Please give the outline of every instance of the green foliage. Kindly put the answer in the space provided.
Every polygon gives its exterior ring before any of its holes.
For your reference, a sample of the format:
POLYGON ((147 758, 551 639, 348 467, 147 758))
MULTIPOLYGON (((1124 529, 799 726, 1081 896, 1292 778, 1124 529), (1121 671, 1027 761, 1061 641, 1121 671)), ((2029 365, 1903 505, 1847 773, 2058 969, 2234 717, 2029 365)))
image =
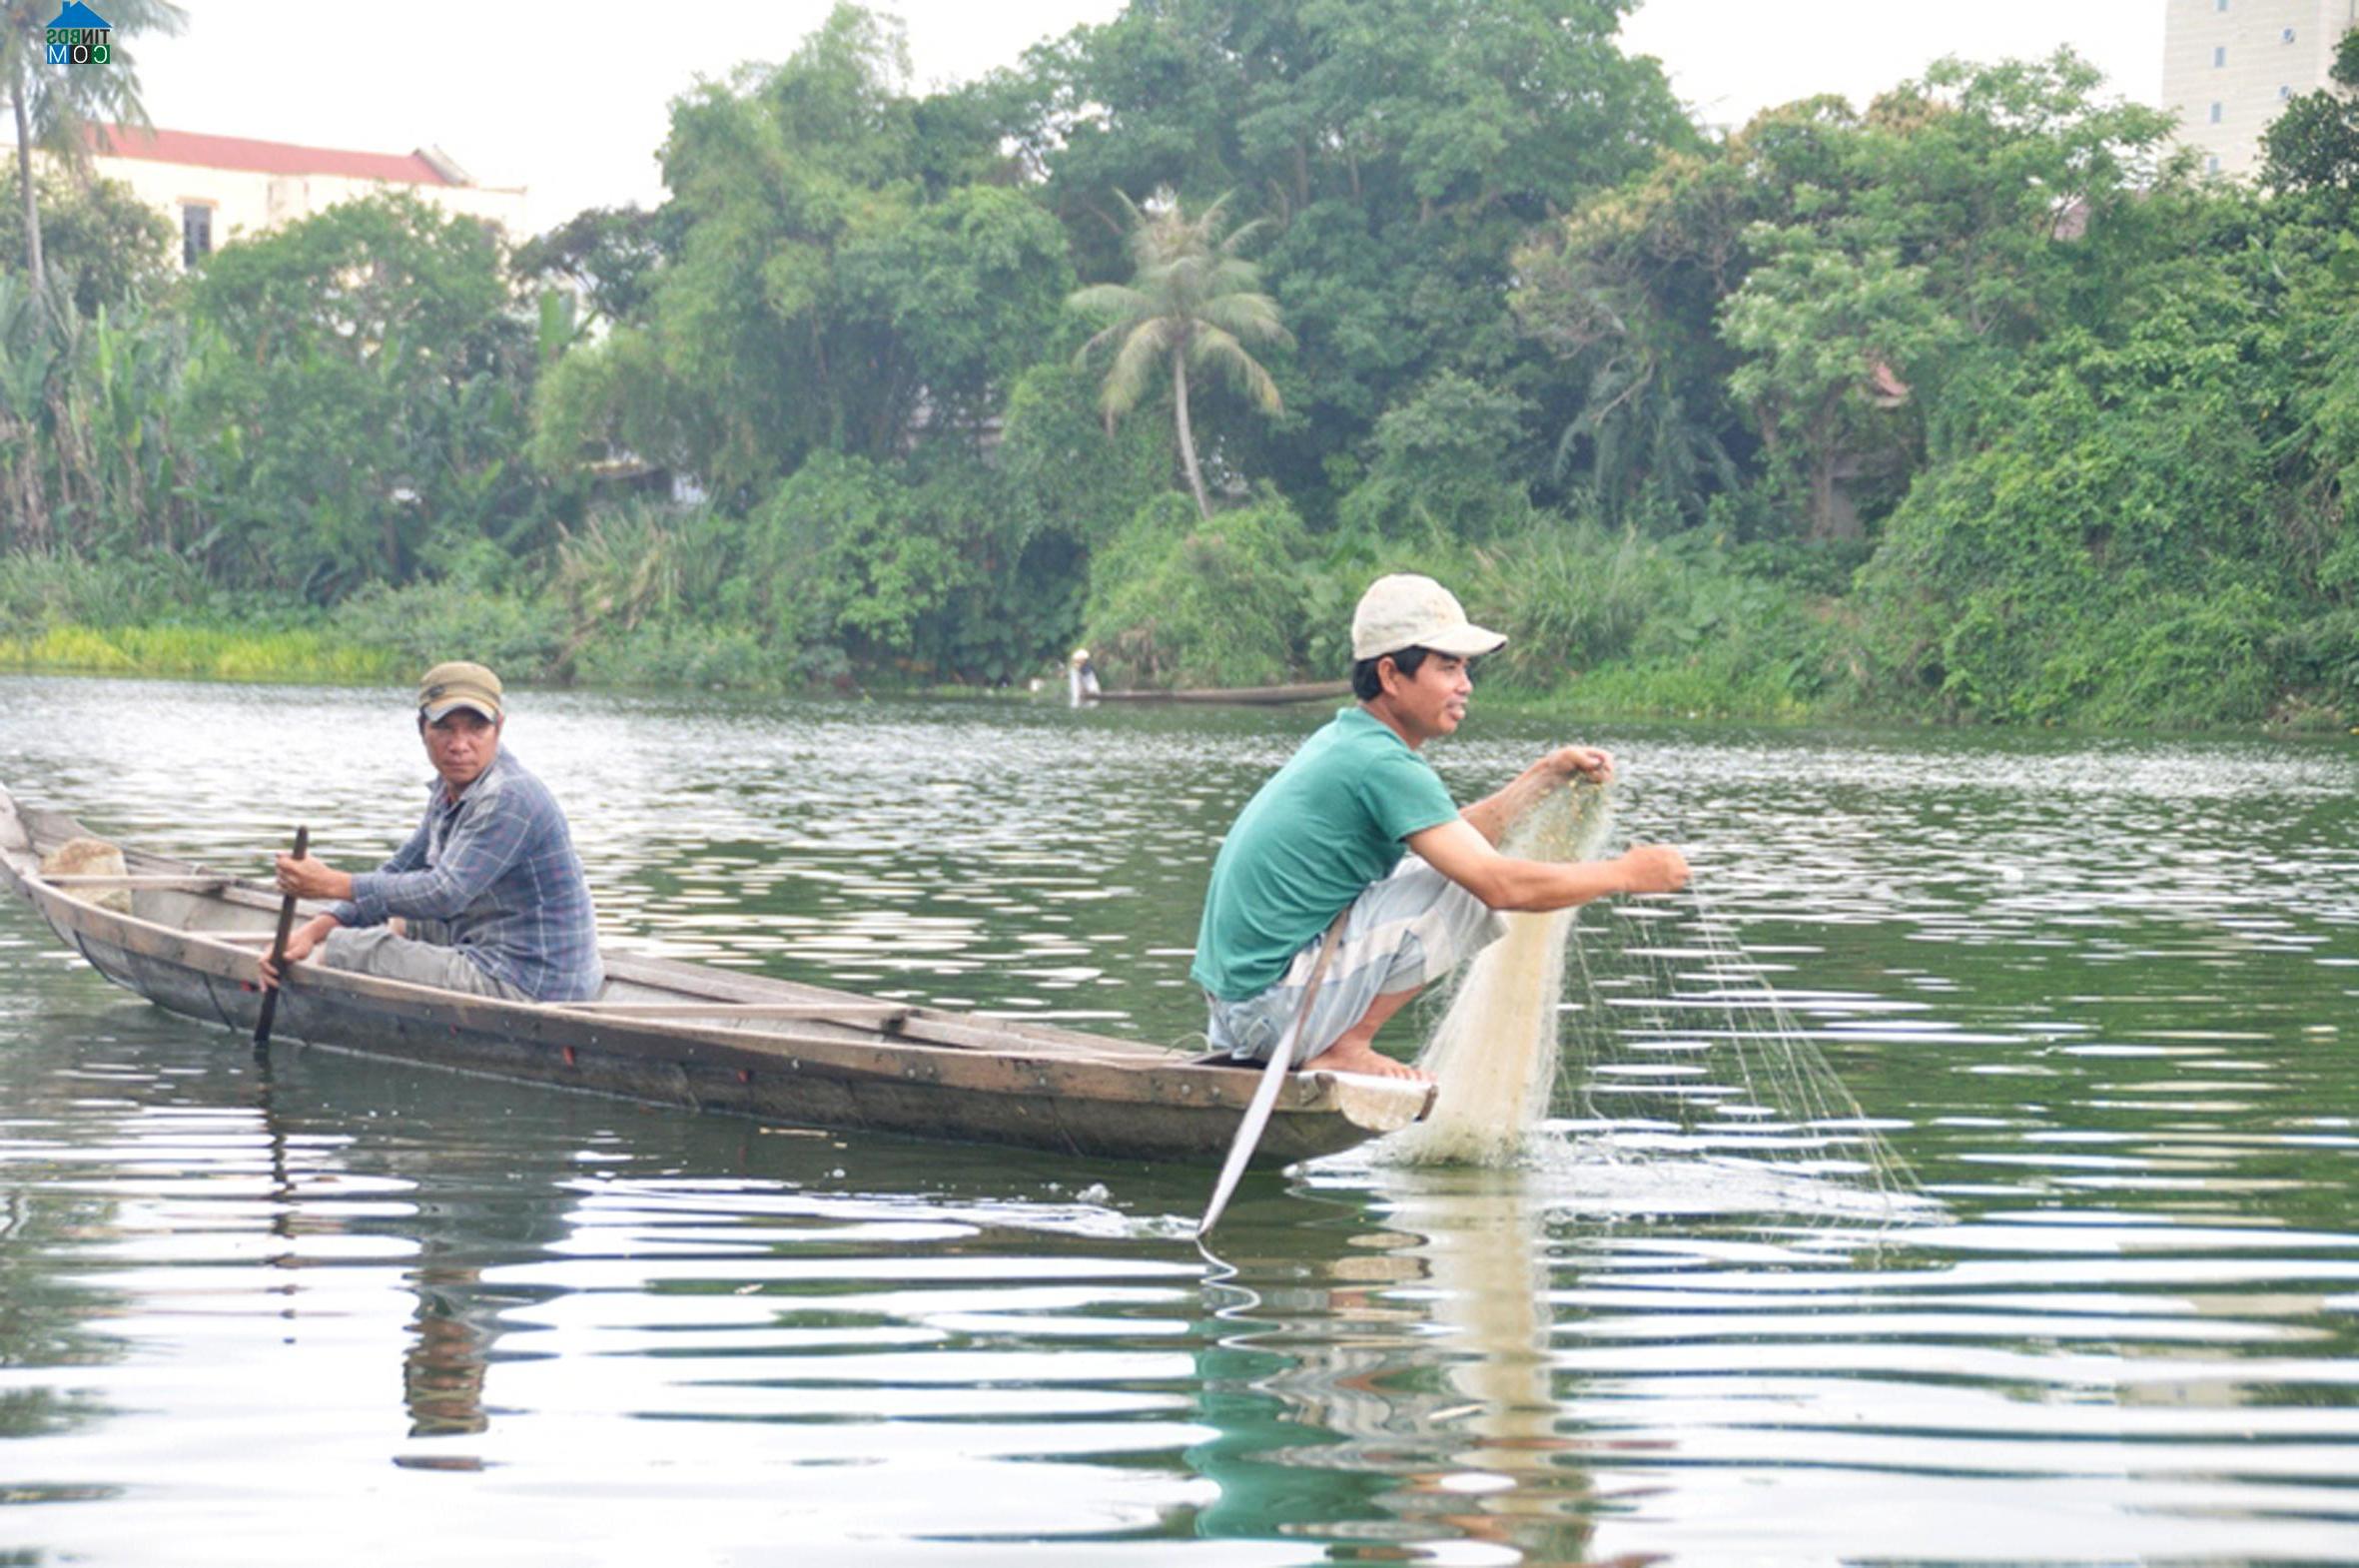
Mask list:
MULTIPOLYGON (((2110 99, 2080 60, 1938 65, 1865 106, 1806 98, 1713 141, 1682 119, 1656 65, 1617 50, 1623 0, 1143 0, 972 88, 914 90, 897 22, 843 5, 782 66, 743 66, 674 103, 660 209, 586 212, 507 257, 484 229, 399 200, 360 204, 221 249, 185 286, 162 284, 156 225, 113 190, 54 180, 39 192, 56 279, 35 290, 0 239, 0 623, 15 656, 92 667, 254 671, 280 659, 425 661, 462 650, 546 679, 709 684, 1019 682, 1087 636, 1118 683, 1248 684, 1343 670, 1351 604, 1383 570, 1430 571, 1514 639, 1484 677, 1599 711, 1775 716, 1864 710, 1986 722, 2182 725, 2359 719, 2359 259, 2349 105, 2299 100, 2272 138, 2271 195, 2195 180, 2156 112, 2110 99), (1075 302, 1109 330, 1087 370, 1075 302), (1205 395, 1200 381, 1225 367, 1246 396, 1205 395)), ((45 138, 91 104, 40 103, 4 73, 45 138)))
POLYGON ((1484 664, 1513 687, 1564 690, 1590 711, 1795 717, 1825 697, 1837 653, 1835 628, 1805 593, 1742 571, 1731 556, 1699 533, 1655 541, 1635 530, 1547 518, 1483 554, 1471 582, 1473 599, 1510 642, 1484 664))
POLYGON ((204 338, 190 373, 189 416, 211 433, 208 554, 223 575, 330 603, 372 579, 399 586, 418 574, 422 552, 438 538, 525 534, 537 524, 536 494, 515 450, 521 445, 533 356, 525 327, 512 312, 497 242, 478 222, 447 218, 403 195, 353 203, 217 253, 192 287, 191 314, 204 338))
POLYGON ((1025 196, 996 186, 976 185, 953 189, 894 230, 843 253, 840 282, 852 310, 890 328, 893 350, 906 359, 908 376, 920 392, 915 421, 928 433, 975 439, 1015 380, 1056 336, 1058 314, 1072 283, 1062 234, 1053 221, 1025 196))
POLYGON ((2274 595, 2255 583, 2229 582, 2207 592, 2163 592, 2124 606, 2058 655, 2033 693, 2036 701, 2057 693, 2061 713, 2073 722, 2101 727, 2187 729, 2225 725, 2254 726, 2268 719, 2281 677, 2272 643, 2282 622, 2282 607, 2274 595))
POLYGON ((1724 338, 1745 357, 1730 379, 1730 393, 1751 409, 1772 461, 1773 482, 1792 484, 1804 495, 1811 538, 1858 536, 1862 522, 1839 488, 1846 460, 1906 448, 1906 433, 1882 428, 1910 394, 1906 378, 1962 340, 1965 331, 1930 299, 1926 271, 1907 266, 1889 249, 1854 255, 1810 232, 1762 230, 1751 241, 1765 259, 1722 307, 1724 338))
MULTIPOLYGON (((174 276, 171 254, 176 235, 165 218, 118 181, 78 178, 46 168, 35 176, 47 270, 66 285, 77 315, 92 318, 104 307, 117 312, 160 293, 174 276)), ((26 233, 20 224, 0 222, 0 271, 29 272, 26 233)))
POLYGON ((329 623, 337 636, 353 645, 386 652, 400 669, 415 671, 454 657, 483 662, 517 680, 541 680, 557 676, 556 657, 563 639, 563 618, 557 605, 547 600, 491 591, 463 581, 443 581, 396 588, 373 583, 337 606, 329 623))
POLYGON ((1110 428, 1140 403, 1161 369, 1170 366, 1178 448, 1200 517, 1211 513, 1191 425, 1189 371, 1221 375, 1262 413, 1279 414, 1284 404, 1273 379, 1246 345, 1291 346, 1274 301, 1259 291, 1259 271, 1239 254, 1259 226, 1228 230, 1224 197, 1190 218, 1173 195, 1164 191, 1145 211, 1117 192, 1129 219, 1133 279, 1128 285, 1101 285, 1076 292, 1069 307, 1104 324, 1076 358, 1079 365, 1103 347, 1114 347, 1100 401, 1110 428))
POLYGON ((1715 497, 1738 489, 1744 436, 1725 383, 1736 360, 1717 335, 1717 309, 1749 263, 1742 232, 1772 207, 1747 168, 1734 157, 1712 160, 1674 152, 1641 181, 1590 200, 1558 227, 1518 251, 1512 303, 1519 326, 1561 364, 1578 401, 1558 436, 1551 475, 1612 524, 1636 521, 1660 531, 1700 521, 1715 497))
POLYGON ((2078 294, 2101 297, 2119 234, 2140 229, 2139 200, 2176 189, 2159 156, 2169 122, 2153 111, 2098 99, 2096 73, 2066 52, 2043 62, 1974 66, 1946 61, 1858 113, 1838 99, 1812 99, 1766 112, 1709 159, 1670 155, 1646 181, 1577 208, 1554 239, 1523 252, 1517 306, 1523 326, 1582 377, 1586 392, 1558 447, 1569 478, 1591 464, 1586 489, 1610 518, 1643 517, 1659 528, 1702 518, 1715 496, 1752 484, 1774 497, 1795 528, 1817 538, 1862 535, 1924 469, 1937 438, 1967 439, 1952 391, 1982 360, 2004 365, 2025 342, 2058 325, 2078 294))
POLYGON ((297 681, 375 681, 393 673, 398 660, 386 647, 362 641, 287 611, 258 607, 212 589, 188 562, 164 555, 96 560, 61 554, 17 552, 0 558, 0 664, 12 667, 130 675, 297 681))
POLYGON ((1990 445, 1922 479, 1890 522, 1885 545, 1860 576, 1865 642, 1890 700, 1933 696, 1952 716, 2022 722, 2175 724, 2257 721, 2267 715, 2267 635, 2280 615, 2286 536, 2273 525, 2272 400, 2260 369, 2221 328, 2243 314, 2246 335, 2274 333, 2216 282, 2210 294, 2163 293, 2117 344, 2068 339, 2054 368, 2030 373, 2017 394, 2019 414, 1990 445))
POLYGON ((1283 683, 1301 668, 1306 625, 1302 565, 1311 548, 1300 520, 1283 501, 1268 497, 1200 520, 1184 497, 1167 494, 1147 503, 1093 563, 1086 633, 1094 658, 1114 685, 1145 687, 1233 687, 1283 683))
POLYGON ((1433 534, 1474 542, 1521 529, 1531 511, 1528 493, 1512 480, 1509 454, 1517 439, 1527 404, 1513 393, 1489 390, 1459 375, 1445 371, 1379 419, 1373 442, 1375 455, 1365 479, 1343 500, 1337 516, 1347 530, 1382 536, 1433 534))
POLYGON ((1823 711, 1810 695, 1798 691, 1781 666, 1753 664, 1741 651, 1709 646, 1689 654, 1638 659, 1590 671, 1559 690, 1559 700, 1584 718, 1662 718, 1767 721, 1789 723, 1808 719, 1823 711))
POLYGON ((2359 30, 2351 30, 2339 39, 2330 76, 2334 86, 2298 96, 2287 102, 2263 133, 2259 180, 2266 187, 2277 192, 2318 192, 2334 196, 2330 211, 2346 213, 2348 200, 2359 193, 2359 108, 2349 94, 2359 87, 2359 30))
POLYGON ((1472 592, 1510 642, 1485 665, 1518 686, 1545 687, 1567 670, 1575 673, 1627 656, 1651 618, 1662 613, 1676 574, 1663 550, 1631 529, 1610 531, 1594 522, 1565 523, 1552 518, 1484 554, 1472 592))
POLYGON ((644 623, 671 618, 682 607, 682 528, 656 508, 636 507, 594 515, 560 540, 550 593, 564 604, 571 637, 560 657, 560 672, 569 672, 575 654, 601 639, 632 631, 644 623))
POLYGON ((685 212, 671 205, 649 212, 627 207, 587 209, 548 232, 518 246, 510 259, 510 271, 520 287, 560 286, 579 298, 586 308, 584 323, 616 324, 634 319, 649 303, 656 273, 677 255, 685 225, 685 212))
POLYGON ((0 273, 0 548, 119 554, 174 553, 196 529, 190 492, 197 472, 189 441, 175 427, 186 377, 188 350, 177 324, 151 315, 137 302, 118 312, 102 304, 87 320, 71 307, 63 279, 54 279, 46 296, 35 293, 21 274, 0 273))
POLYGON ((0 635, 0 665, 88 673, 229 680, 257 680, 355 684, 381 682, 407 673, 409 668, 383 650, 345 643, 315 628, 278 630, 169 623, 157 626, 121 626, 103 629, 67 624, 22 638, 0 635))
POLYGON ((822 668, 828 651, 902 681, 1009 683, 1059 655, 1078 628, 1084 557, 1065 533, 1031 530, 996 474, 970 461, 950 461, 934 471, 905 475, 861 458, 822 453, 811 459, 748 518, 745 531, 746 580, 750 611, 767 627, 773 643, 822 668))
POLYGON ((663 162, 671 190, 661 262, 632 275, 645 291, 608 340, 559 364, 539 412, 535 460, 559 472, 608 443, 693 474, 730 504, 749 505, 818 451, 892 461, 915 439, 975 446, 1013 381, 1052 337, 1072 275, 1060 226, 1034 202, 994 183, 1000 164, 991 147, 941 139, 965 128, 956 116, 927 115, 903 87, 908 71, 898 23, 844 5, 783 65, 704 85, 675 102, 663 162))
POLYGON ((1036 366, 1019 378, 1011 391, 997 462, 1016 521, 1026 535, 1060 532, 1086 548, 1105 542, 1150 498, 1170 487, 1174 468, 1171 430, 1157 421, 1130 420, 1109 431, 1097 411, 1094 378, 1060 361, 1036 366))
POLYGON ((807 672, 781 661, 751 627, 666 620, 645 623, 587 645, 579 656, 578 674, 591 683, 610 686, 780 689, 807 672))
POLYGON ((21 637, 65 623, 100 629, 154 623, 181 616, 204 617, 219 611, 201 575, 184 561, 167 556, 127 556, 96 560, 67 554, 17 550, 0 556, 0 632, 21 637))
POLYGON ((2339 607, 2306 618, 2275 634, 2267 650, 2292 698, 2271 713, 2273 718, 2287 711, 2317 711, 2329 715, 2359 711, 2359 608, 2339 607))
POLYGON ((1209 406, 1200 433, 1240 471, 1271 478, 1315 520, 1331 514, 1330 465, 1357 452, 1380 413, 1439 371, 1521 392, 1533 363, 1502 306, 1510 253, 1533 224, 1645 167, 1657 147, 1698 145, 1654 61, 1624 57, 1614 42, 1626 0, 1369 0, 1345 6, 1323 0, 1172 1, 1140 6, 1031 55, 1012 138, 1047 175, 1047 199, 1067 223, 1084 277, 1116 276, 1123 230, 1116 192, 1139 198, 1166 187, 1194 204, 1231 191, 1234 217, 1274 222, 1261 274, 1300 350, 1269 365, 1289 414, 1272 422, 1209 406))
MULTIPOLYGON (((2315 338, 2319 349, 2315 373, 2292 400, 2292 410, 2300 421, 2298 440, 2307 480, 2302 495, 2304 513, 2316 518, 2315 564, 2309 574, 2317 589, 2337 605, 2350 605, 2359 594, 2359 318, 2339 309, 2338 288, 2320 306, 2327 320, 2315 338)), ((2342 263, 2353 253, 2339 246, 2330 254, 2326 272, 2339 283, 2342 263)))

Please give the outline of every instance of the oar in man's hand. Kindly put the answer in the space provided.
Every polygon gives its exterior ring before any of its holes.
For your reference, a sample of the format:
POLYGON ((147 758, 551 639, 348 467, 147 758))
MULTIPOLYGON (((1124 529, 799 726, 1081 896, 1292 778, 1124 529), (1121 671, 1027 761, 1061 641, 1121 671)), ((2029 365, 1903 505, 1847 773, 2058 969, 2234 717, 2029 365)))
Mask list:
MULTIPOLYGON (((291 935, 297 904, 296 896, 291 894, 284 897, 270 959, 271 968, 279 977, 278 984, 266 989, 254 1036, 254 1045, 258 1051, 268 1046, 278 1000, 286 981, 286 950, 291 935)), ((294 840, 293 857, 300 860, 306 856, 308 849, 308 826, 299 826, 294 840)))
POLYGON ((1331 923, 1295 1014, 1272 1051, 1240 1124, 1195 1233, 1199 1243, 1218 1219, 1251 1158, 1272 1111, 1278 1089, 1291 1064, 1292 1056, 1349 913, 1348 905, 1331 923))

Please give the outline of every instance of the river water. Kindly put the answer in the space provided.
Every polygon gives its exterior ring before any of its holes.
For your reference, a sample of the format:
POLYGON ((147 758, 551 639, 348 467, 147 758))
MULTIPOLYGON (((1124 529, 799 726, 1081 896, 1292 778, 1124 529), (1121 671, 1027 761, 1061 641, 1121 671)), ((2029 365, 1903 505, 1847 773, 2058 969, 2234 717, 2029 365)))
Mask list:
MULTIPOLYGON (((2350 743, 1609 727, 1492 716, 1433 754, 1461 799, 1500 781, 1553 737, 1615 747, 1623 828, 1684 843, 1708 904, 1774 977, 1793 1019, 1914 1175, 1920 1202, 1865 1204, 1840 1175, 1753 1182, 1671 1139, 1644 1165, 1588 1160, 1571 1111, 1525 1168, 1478 1173, 1399 1169, 1363 1152, 1245 1182, 1209 1266, 1185 1237, 1206 1174, 819 1134, 402 1069, 282 1044, 258 1065, 244 1043, 110 989, 12 899, 0 912, 0 1561, 50 1564, 1317 1564, 2359 1561, 2359 755, 2350 743)), ((615 944, 788 977, 1175 1043, 1202 1025, 1183 972, 1209 853, 1231 813, 1321 713, 1089 711, 1006 703, 781 702, 526 693, 506 742, 561 794, 615 944)), ((328 859, 372 864, 412 822, 426 776, 400 693, 0 677, 0 785, 131 845, 252 869, 302 821, 328 859)))

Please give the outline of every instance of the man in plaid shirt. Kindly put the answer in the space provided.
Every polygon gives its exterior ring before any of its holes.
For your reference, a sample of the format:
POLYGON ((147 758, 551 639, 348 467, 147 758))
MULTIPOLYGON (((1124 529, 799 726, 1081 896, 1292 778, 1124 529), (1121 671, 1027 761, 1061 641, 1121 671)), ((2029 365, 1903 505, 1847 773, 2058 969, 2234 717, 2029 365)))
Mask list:
MULTIPOLYGON (((588 888, 562 812, 546 787, 498 747, 503 718, 501 683, 479 664, 456 662, 434 666, 420 681, 417 725, 437 776, 421 824, 397 853, 373 873, 346 874, 310 857, 277 856, 277 885, 285 894, 337 902, 290 935, 285 960, 297 963, 318 948, 327 966, 506 1000, 573 1001, 596 997, 603 983, 588 888)), ((264 985, 275 986, 280 975, 266 953, 259 964, 264 985)))

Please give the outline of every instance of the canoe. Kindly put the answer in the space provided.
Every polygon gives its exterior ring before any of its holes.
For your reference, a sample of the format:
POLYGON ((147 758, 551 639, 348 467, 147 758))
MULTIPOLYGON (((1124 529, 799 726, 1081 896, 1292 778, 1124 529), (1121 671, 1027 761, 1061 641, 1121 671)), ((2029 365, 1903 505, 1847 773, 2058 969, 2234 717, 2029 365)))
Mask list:
MULTIPOLYGON (((789 1125, 1009 1146, 1118 1161, 1216 1163, 1225 1155, 1258 1074, 1200 1062, 1181 1052, 1048 1026, 903 1003, 609 950, 604 993, 592 1003, 546 1004, 475 997, 306 964, 292 972, 276 1011, 273 1040, 789 1125)), ((0 788, 0 877, 103 976, 167 1009, 251 1037, 262 1004, 253 965, 276 928, 280 899, 271 885, 126 848, 121 873, 43 875, 42 861, 71 839, 96 837, 66 815, 24 808, 0 788)), ((1287 1079, 1253 1164, 1265 1169, 1344 1150, 1419 1120, 1431 1106, 1431 1085, 1348 1073, 1312 1072, 1287 1079)))
POLYGON ((1329 681, 1249 688, 1155 689, 1109 690, 1093 694, 1098 700, 1108 701, 1273 705, 1344 698, 1350 694, 1349 681, 1329 681))

